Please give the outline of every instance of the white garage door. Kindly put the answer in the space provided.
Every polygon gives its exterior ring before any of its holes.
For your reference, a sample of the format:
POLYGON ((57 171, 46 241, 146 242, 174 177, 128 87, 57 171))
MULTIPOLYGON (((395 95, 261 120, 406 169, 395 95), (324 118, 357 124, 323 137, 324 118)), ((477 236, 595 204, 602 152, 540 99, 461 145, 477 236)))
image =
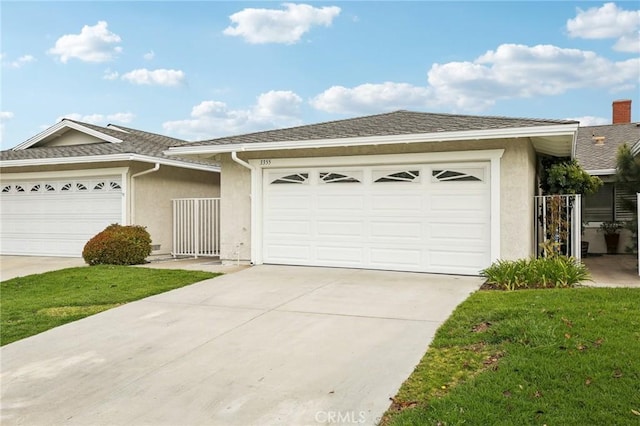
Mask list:
POLYGON ((443 273, 476 274, 490 264, 490 192, 489 163, 465 163, 461 164, 422 164, 397 166, 278 169, 265 170, 263 186, 263 251, 264 263, 362 268, 443 273))
POLYGON ((111 223, 122 223, 123 190, 120 175, 88 178, 12 182, 2 181, 0 197, 0 250, 1 254, 61 256, 79 257, 86 242, 92 237, 111 223))

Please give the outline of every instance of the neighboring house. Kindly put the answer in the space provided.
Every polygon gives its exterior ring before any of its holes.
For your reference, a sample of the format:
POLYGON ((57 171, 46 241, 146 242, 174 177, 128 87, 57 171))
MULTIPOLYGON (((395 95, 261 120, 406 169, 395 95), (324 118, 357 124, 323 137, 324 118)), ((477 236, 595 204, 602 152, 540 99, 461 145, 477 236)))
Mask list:
POLYGON ((279 264, 346 267, 443 273, 476 274, 496 260, 528 257, 534 254, 534 197, 538 192, 536 170, 538 154, 565 157, 572 155, 578 123, 574 121, 471 116, 398 111, 390 113, 197 142, 168 149, 167 154, 221 163, 221 258, 223 262, 238 261, 279 264))
POLYGON ((151 234, 154 254, 170 253, 172 246, 172 199, 187 197, 219 197, 219 168, 213 164, 175 157, 169 157, 162 153, 169 147, 185 141, 120 126, 103 127, 67 119, 63 120, 14 148, 0 153, 0 254, 20 255, 80 256, 84 245, 91 237, 112 223, 144 225, 151 234))
MULTIPOLYGON (((624 198, 636 198, 635 194, 627 193, 615 184, 616 164, 616 156, 620 145, 627 144, 632 148, 636 156, 640 150, 640 123, 631 123, 631 100, 613 101, 613 124, 609 125, 579 127, 578 132, 575 157, 582 166, 586 170, 592 175, 600 177, 605 182, 597 193, 583 197, 583 221, 586 222, 583 240, 589 241, 589 253, 606 253, 606 247, 603 235, 597 231, 601 223, 609 221, 629 221, 632 217, 632 213, 623 209, 620 202, 624 198)), ((623 253, 625 248, 629 243, 629 231, 623 230, 618 250, 623 253)))

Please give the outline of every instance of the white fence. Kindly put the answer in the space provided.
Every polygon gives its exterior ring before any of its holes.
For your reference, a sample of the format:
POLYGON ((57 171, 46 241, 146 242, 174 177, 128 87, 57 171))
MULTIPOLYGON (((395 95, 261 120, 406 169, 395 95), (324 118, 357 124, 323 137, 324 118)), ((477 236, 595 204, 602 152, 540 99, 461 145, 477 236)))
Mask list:
POLYGON ((546 250, 553 250, 563 255, 570 256, 581 260, 581 197, 579 193, 575 195, 559 195, 535 196, 535 213, 536 229, 535 236, 536 252, 538 256, 544 255, 546 250))
POLYGON ((188 199, 172 199, 173 209, 173 247, 172 256, 182 255, 187 256, 220 256, 220 198, 190 198, 188 199))

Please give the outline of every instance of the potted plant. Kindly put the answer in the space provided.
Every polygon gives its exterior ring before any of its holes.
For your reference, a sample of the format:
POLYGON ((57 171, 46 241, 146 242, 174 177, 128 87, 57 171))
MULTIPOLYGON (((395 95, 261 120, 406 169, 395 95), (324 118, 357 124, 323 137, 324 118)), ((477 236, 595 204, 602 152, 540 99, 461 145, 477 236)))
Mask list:
POLYGON ((618 247, 620 235, 620 231, 623 227, 623 223, 616 221, 608 221, 602 223, 599 230, 604 234, 604 236, 607 248, 607 254, 616 254, 618 247))

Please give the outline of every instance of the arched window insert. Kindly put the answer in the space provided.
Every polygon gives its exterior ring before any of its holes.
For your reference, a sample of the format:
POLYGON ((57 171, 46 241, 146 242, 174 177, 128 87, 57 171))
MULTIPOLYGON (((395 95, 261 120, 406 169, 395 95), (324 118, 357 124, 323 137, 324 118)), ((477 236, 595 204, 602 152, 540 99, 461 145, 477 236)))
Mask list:
POLYGON ((378 178, 374 180, 375 183, 396 182, 419 182, 420 170, 411 170, 409 171, 403 171, 392 173, 387 174, 378 178))
POLYGON ((432 170, 433 181, 438 182, 461 181, 482 181, 481 177, 477 177, 479 175, 481 176, 481 170, 473 171, 466 171, 444 170, 432 170))
POLYGON ((297 173, 278 178, 272 181, 271 184, 303 184, 307 182, 309 177, 309 173, 297 173))
POLYGON ((341 173, 331 172, 321 172, 319 175, 321 182, 326 183, 361 183, 361 178, 359 179, 353 175, 349 175, 341 173))

